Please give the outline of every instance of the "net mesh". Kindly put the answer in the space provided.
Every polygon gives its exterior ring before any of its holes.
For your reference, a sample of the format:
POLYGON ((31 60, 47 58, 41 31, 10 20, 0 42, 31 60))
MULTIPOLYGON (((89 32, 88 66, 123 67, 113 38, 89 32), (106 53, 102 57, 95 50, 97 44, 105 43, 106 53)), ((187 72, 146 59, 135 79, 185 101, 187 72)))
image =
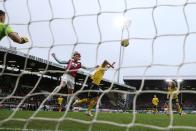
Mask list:
MULTIPOLYGON (((151 71, 157 75, 157 69, 163 73, 167 70, 173 73, 171 69, 176 70, 174 74, 180 78, 183 71, 184 67, 195 68, 196 61, 190 52, 194 52, 190 44, 196 34, 194 26, 194 20, 192 15, 195 11, 196 1, 192 0, 170 1, 172 0, 152 0, 147 3, 142 0, 107 1, 99 0, 95 1, 89 0, 82 1, 76 0, 59 1, 51 0, 44 0, 41 2, 37 0, 20 0, 21 10, 18 9, 18 0, 7 0, 1 2, 1 8, 7 12, 7 23, 22 34, 29 36, 30 41, 28 45, 20 46, 15 45, 10 39, 3 39, 1 42, 3 46, 12 47, 17 47, 17 51, 22 51, 29 55, 36 54, 41 51, 40 57, 47 59, 47 65, 42 73, 38 72, 34 72, 40 75, 33 88, 25 97, 16 96, 14 95, 18 87, 21 77, 26 74, 25 70, 27 65, 28 56, 24 63, 24 68, 20 74, 6 74, 4 71, 5 67, 6 55, 4 57, 2 68, 1 75, 7 75, 16 76, 16 82, 11 94, 5 97, 1 97, 1 104, 5 101, 11 98, 15 98, 20 99, 18 106, 9 117, 0 121, 0 125, 12 120, 20 121, 24 122, 22 130, 32 130, 27 128, 32 120, 44 120, 56 122, 55 130, 59 130, 59 127, 62 121, 69 120, 85 124, 89 124, 89 131, 93 129, 94 123, 103 123, 121 127, 126 127, 128 131, 131 127, 138 126, 162 130, 166 130, 171 128, 182 129, 196 129, 195 127, 189 126, 174 126, 174 121, 173 114, 171 114, 169 126, 165 127, 136 123, 136 103, 138 96, 142 93, 161 93, 166 94, 166 92, 157 90, 143 90, 146 75, 151 71), (116 92, 124 94, 134 94, 133 105, 133 116, 129 124, 123 124, 107 121, 97 119, 99 111, 96 111, 95 115, 91 121, 81 120, 73 118, 67 116, 68 108, 62 116, 57 119, 53 118, 37 117, 37 115, 47 100, 52 96, 56 94, 66 96, 66 94, 55 93, 60 89, 55 88, 52 93, 45 93, 46 97, 41 103, 38 109, 28 118, 17 118, 13 117, 17 112, 22 104, 30 97, 44 93, 34 93, 43 77, 46 72, 49 72, 48 67, 52 51, 64 59, 68 59, 75 50, 80 50, 84 58, 89 57, 84 63, 90 60, 89 66, 97 65, 101 60, 106 58, 112 61, 116 60, 118 63, 116 70, 109 71, 112 76, 112 83, 108 89, 103 92, 98 102, 99 104, 101 99, 103 95, 109 92, 116 92), (142 77, 142 82, 138 91, 133 92, 119 91, 112 89, 114 81, 122 82, 122 77, 128 71, 129 74, 138 74, 142 77), (111 20, 119 15, 127 17, 129 20, 127 25, 117 29, 111 28, 111 20), (161 57, 164 57, 168 49, 164 49, 163 43, 168 44, 167 46, 172 48, 171 52, 177 53, 176 57, 172 58, 168 60, 158 61, 161 57), (121 47, 119 43, 125 38, 129 40, 130 45, 126 48, 121 47), (142 46, 147 50, 147 60, 141 59, 142 52, 140 50, 142 46), (112 56, 106 53, 110 47, 114 47, 112 52, 118 56, 112 56), (134 50, 138 50, 139 54, 128 54, 134 50), (65 49, 67 56, 63 58, 61 54, 65 49), (132 63, 129 61, 134 57, 139 60, 132 63), (181 17, 177 24, 174 16, 181 17), (179 28, 182 24, 184 28, 179 28), (90 38, 89 34, 94 34, 90 38), (180 47, 174 43, 179 43, 180 47), (139 18, 140 22, 136 23, 139 18), (113 9, 109 8, 113 5, 113 9), (144 45, 145 42, 148 46, 144 45), (88 56, 92 54, 92 57, 88 56), (88 52, 89 54, 83 53, 88 52)), ((73 95, 76 96, 82 92, 89 76, 87 76, 83 84, 81 89, 73 95)), ((183 90, 182 93, 196 93, 195 91, 183 90)), ((194 71, 189 77, 195 77, 194 71)), ((100 109, 98 103, 95 109, 100 109)), ((69 106, 75 97, 72 97, 69 106)), ((181 88, 178 83, 178 90, 181 88)), ((0 129, 9 129, 1 127, 0 129)))

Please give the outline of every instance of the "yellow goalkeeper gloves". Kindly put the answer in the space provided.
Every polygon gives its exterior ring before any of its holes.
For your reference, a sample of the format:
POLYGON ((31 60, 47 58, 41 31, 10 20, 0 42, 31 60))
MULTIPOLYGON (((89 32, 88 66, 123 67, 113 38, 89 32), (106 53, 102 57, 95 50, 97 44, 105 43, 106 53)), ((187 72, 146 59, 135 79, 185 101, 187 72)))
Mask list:
POLYGON ((29 41, 27 37, 21 37, 21 44, 27 43, 29 41))

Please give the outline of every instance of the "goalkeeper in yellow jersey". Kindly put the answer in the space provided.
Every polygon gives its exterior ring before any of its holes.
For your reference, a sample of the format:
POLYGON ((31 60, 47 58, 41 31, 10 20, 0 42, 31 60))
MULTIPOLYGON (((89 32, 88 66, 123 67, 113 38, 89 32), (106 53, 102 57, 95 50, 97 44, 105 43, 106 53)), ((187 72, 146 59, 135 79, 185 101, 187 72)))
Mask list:
POLYGON ((170 110, 169 104, 170 106, 169 102, 170 98, 172 101, 172 105, 175 104, 176 105, 176 109, 179 114, 182 115, 182 108, 179 103, 178 93, 179 94, 177 91, 177 88, 174 82, 175 81, 172 81, 168 83, 168 91, 167 95, 168 105, 168 114, 170 110))
POLYGON ((0 40, 6 36, 7 36, 13 40, 15 42, 19 44, 23 44, 28 42, 28 38, 24 37, 21 37, 17 34, 19 33, 14 32, 12 28, 8 25, 3 23, 5 22, 5 12, 1 10, 0 11, 0 40))
POLYGON ((153 113, 157 113, 158 112, 158 108, 159 100, 155 94, 152 100, 153 108, 153 113))
POLYGON ((101 91, 100 83, 103 78, 105 71, 107 71, 110 67, 114 68, 114 66, 115 62, 114 61, 111 65, 106 59, 101 65, 97 67, 94 73, 91 77, 91 81, 90 90, 97 91, 95 92, 89 92, 88 94, 88 98, 82 99, 80 100, 76 100, 73 104, 73 106, 80 104, 87 103, 88 105, 88 110, 87 115, 92 116, 93 116, 91 112, 91 111, 95 105, 96 105, 100 95, 101 95, 100 89, 101 91))
POLYGON ((64 97, 60 96, 57 98, 58 107, 58 111, 61 112, 62 108, 62 104, 64 99, 62 98, 64 97))

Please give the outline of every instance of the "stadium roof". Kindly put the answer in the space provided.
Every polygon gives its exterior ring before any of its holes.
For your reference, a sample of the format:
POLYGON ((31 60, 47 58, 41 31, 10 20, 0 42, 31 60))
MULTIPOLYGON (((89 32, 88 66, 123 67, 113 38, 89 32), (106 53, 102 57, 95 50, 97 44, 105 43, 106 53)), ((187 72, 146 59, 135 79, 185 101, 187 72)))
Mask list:
POLYGON ((125 83, 131 86, 136 87, 136 89, 140 89, 142 82, 142 80, 144 80, 143 87, 144 90, 150 90, 148 89, 155 90, 166 90, 167 84, 168 81, 173 80, 180 83, 180 88, 183 89, 195 90, 196 85, 195 83, 196 77, 190 76, 175 76, 169 75, 171 76, 161 75, 163 76, 159 75, 161 76, 130 76, 124 76, 123 79, 125 83))
MULTIPOLYGON (((15 50, 17 49, 8 48, 0 46, 0 67, 1 75, 4 73, 10 73, 11 71, 15 71, 15 73, 19 70, 27 73, 36 74, 42 74, 50 76, 57 77, 61 76, 65 69, 65 66, 59 65, 61 64, 54 63, 50 61, 37 57, 27 54, 17 51, 15 50)), ((126 90, 131 89, 135 89, 134 87, 130 87, 130 86, 114 82, 114 87, 117 89, 126 90)), ((83 81, 89 74, 79 70, 78 75, 78 79, 76 80, 83 81)), ((107 87, 111 85, 112 83, 113 82, 105 79, 101 83, 103 87, 107 87)))
POLYGON ((174 75, 150 75, 152 76, 149 75, 147 76, 123 76, 123 80, 143 80, 141 79, 148 80, 170 80, 168 79, 173 80, 180 80, 178 79, 187 80, 196 80, 196 76, 192 76, 188 75, 190 76, 186 75, 188 76, 184 75, 183 76, 181 75, 178 76, 174 75))

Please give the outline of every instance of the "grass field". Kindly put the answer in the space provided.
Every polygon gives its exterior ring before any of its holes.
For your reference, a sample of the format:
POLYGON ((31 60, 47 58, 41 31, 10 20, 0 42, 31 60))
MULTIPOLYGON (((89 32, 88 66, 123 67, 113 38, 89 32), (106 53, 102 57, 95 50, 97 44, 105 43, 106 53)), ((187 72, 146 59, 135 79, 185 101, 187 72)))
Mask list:
MULTIPOLYGON (((66 131, 86 131, 89 129, 90 125, 92 125, 92 131, 125 131, 127 128, 124 126, 132 122, 133 117, 131 113, 99 113, 95 123, 93 124, 90 124, 94 118, 95 117, 90 117, 84 114, 84 112, 68 112, 67 116, 61 121, 60 120, 59 130, 66 131), (116 126, 117 124, 121 124, 121 126, 116 126), (82 122, 78 122, 79 119, 82 122)), ((136 120, 134 126, 130 127, 128 131, 153 131, 158 130, 155 128, 151 128, 154 127, 159 127, 164 128, 168 127, 168 126, 170 122, 170 117, 164 114, 137 114, 136 116, 136 120), (144 127, 140 125, 142 124, 147 125, 151 127, 144 127)), ((27 126, 28 129, 39 130, 55 130, 55 128, 58 122, 59 118, 62 118, 64 112, 53 112, 41 111, 34 117, 37 119, 32 119, 30 120, 28 125, 27 126), (48 120, 44 119, 48 118, 48 120)), ((27 119, 30 118, 33 113, 32 111, 18 111, 13 117, 14 119, 7 121, 4 123, 0 125, 0 130, 5 131, 11 130, 22 129, 25 123, 27 123, 27 119)), ((182 116, 180 116, 176 114, 175 116, 174 114, 173 124, 175 127, 182 126, 188 126, 195 127, 194 131, 195 129, 196 131, 196 115, 187 114, 182 116)), ((12 111, 8 110, 0 110, 0 121, 1 121, 9 117, 12 113, 12 111)), ((185 131, 189 130, 184 128, 182 129, 177 128, 175 129, 170 129, 173 131, 173 130, 178 131, 185 131)))

